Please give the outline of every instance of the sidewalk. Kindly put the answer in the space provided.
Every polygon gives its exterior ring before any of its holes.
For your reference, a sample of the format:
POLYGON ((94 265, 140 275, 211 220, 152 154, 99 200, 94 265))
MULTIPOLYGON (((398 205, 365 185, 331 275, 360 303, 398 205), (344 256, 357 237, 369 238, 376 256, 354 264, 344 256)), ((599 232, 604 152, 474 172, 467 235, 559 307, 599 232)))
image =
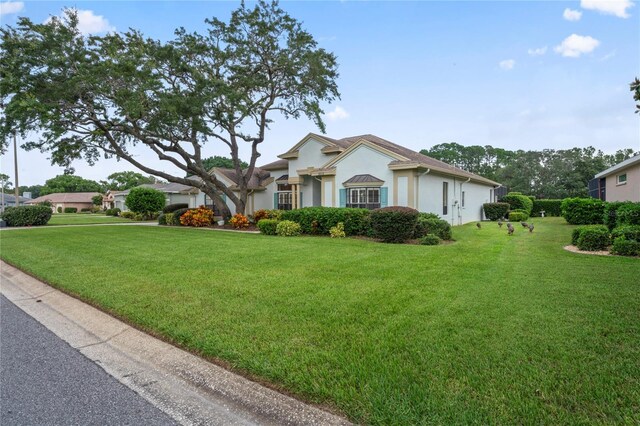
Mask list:
POLYGON ((85 356, 96 363, 111 375, 181 424, 242 425, 344 425, 350 423, 342 418, 267 388, 144 333, 106 314, 35 279, 0 260, 0 291, 5 297, 85 356))

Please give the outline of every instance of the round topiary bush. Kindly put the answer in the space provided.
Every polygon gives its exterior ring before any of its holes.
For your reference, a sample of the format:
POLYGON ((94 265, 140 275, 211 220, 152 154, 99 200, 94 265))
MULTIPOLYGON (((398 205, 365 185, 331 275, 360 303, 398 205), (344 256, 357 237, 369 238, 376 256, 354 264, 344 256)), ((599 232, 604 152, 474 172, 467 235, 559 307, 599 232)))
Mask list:
POLYGON ((511 222, 519 222, 527 220, 529 216, 526 211, 522 210, 513 210, 509 212, 508 219, 511 222))
POLYGON ((131 212, 143 214, 154 212, 158 212, 162 210, 166 203, 165 194, 162 192, 152 188, 138 187, 130 190, 129 194, 127 195, 125 203, 131 212))
POLYGON ((436 235, 432 234, 428 234, 426 235, 420 239, 420 244, 423 245, 439 245, 441 241, 441 239, 436 235))
POLYGON ((371 225, 375 238, 378 238, 385 242, 392 243, 402 243, 412 238, 417 225, 419 212, 417 210, 407 207, 392 206, 373 210, 370 215, 371 219, 371 225))
POLYGON ((510 208, 510 204, 505 202, 498 203, 487 203, 483 204, 483 207, 486 218, 490 220, 495 221, 502 218, 505 218, 510 208))
POLYGON ((6 221, 7 225, 11 227, 32 226, 39 226, 46 225, 52 216, 52 209, 46 206, 35 205, 36 206, 7 207, 2 215, 2 219, 6 221))
POLYGON ((605 250, 610 243, 610 235, 606 226, 602 225, 603 226, 585 228, 581 231, 577 240, 576 245, 580 250, 590 251, 605 250))
POLYGON ((279 221, 276 219, 262 219, 257 222, 257 226, 259 230, 262 234, 269 235, 276 235, 276 233, 277 225, 279 221))
POLYGON ((511 210, 522 210, 526 212, 527 216, 531 214, 533 206, 533 202, 530 198, 519 193, 509 193, 499 201, 504 202, 509 204, 511 210))
POLYGON ((301 233, 301 227, 298 223, 288 220, 283 220, 278 223, 276 227, 276 234, 279 236, 284 236, 288 237, 295 236, 299 236, 301 233))
POLYGON ((569 224, 579 225, 600 224, 604 223, 604 214, 605 202, 601 200, 592 198, 567 198, 562 201, 561 206, 562 215, 569 224))
POLYGON ((613 254, 625 256, 636 256, 640 255, 640 242, 626 239, 623 235, 614 239, 612 247, 610 252, 613 254))
POLYGON ((624 225, 616 228, 612 231, 612 240, 621 236, 628 240, 640 242, 640 225, 624 225))

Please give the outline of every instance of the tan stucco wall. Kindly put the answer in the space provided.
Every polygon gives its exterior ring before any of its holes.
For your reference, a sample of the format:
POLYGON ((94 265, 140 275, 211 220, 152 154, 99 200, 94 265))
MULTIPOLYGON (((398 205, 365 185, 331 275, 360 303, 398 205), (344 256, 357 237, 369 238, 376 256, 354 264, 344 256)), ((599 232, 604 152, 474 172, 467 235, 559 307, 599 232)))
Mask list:
POLYGON ((640 164, 635 164, 606 177, 606 201, 627 201, 640 202, 640 164), (617 185, 617 176, 627 173, 627 180, 625 184, 617 185))
POLYGON ((53 203, 52 208, 55 214, 57 211, 58 206, 62 206, 62 211, 63 213, 65 208, 77 208, 78 213, 79 212, 84 208, 89 208, 93 207, 93 202, 88 202, 90 203, 53 203))

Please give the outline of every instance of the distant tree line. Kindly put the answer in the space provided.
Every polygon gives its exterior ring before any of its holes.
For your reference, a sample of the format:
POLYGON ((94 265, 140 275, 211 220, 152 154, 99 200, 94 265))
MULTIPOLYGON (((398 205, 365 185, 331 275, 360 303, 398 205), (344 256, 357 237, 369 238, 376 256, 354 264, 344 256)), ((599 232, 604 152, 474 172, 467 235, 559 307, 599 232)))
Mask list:
POLYGON ((509 150, 488 146, 463 146, 454 142, 435 145, 429 149, 423 149, 421 153, 498 182, 512 191, 536 196, 538 198, 559 198, 588 196, 588 182, 598 173, 637 154, 631 149, 618 150, 615 154, 606 154, 592 147, 567 149, 563 150, 546 149, 539 151, 509 150))

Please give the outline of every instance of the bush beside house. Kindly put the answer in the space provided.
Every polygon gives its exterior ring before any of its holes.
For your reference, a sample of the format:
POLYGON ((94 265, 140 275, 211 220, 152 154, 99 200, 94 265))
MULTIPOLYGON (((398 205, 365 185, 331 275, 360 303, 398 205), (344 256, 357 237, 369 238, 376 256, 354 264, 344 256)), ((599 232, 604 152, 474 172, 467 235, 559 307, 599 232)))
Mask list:
POLYGON ((142 187, 137 187, 130 190, 130 191, 126 198, 125 203, 130 211, 149 217, 151 217, 153 213, 159 213, 165 206, 166 201, 165 194, 161 191, 152 188, 142 187))
POLYGON ((501 202, 497 203, 487 203, 483 204, 483 208, 484 212, 486 218, 492 221, 496 221, 503 218, 507 218, 506 217, 510 208, 510 204, 505 202, 501 202))
POLYGON ((567 198, 562 201, 561 206, 562 215, 568 223, 576 225, 603 224, 604 222, 604 214, 605 202, 601 200, 592 198, 567 198))

